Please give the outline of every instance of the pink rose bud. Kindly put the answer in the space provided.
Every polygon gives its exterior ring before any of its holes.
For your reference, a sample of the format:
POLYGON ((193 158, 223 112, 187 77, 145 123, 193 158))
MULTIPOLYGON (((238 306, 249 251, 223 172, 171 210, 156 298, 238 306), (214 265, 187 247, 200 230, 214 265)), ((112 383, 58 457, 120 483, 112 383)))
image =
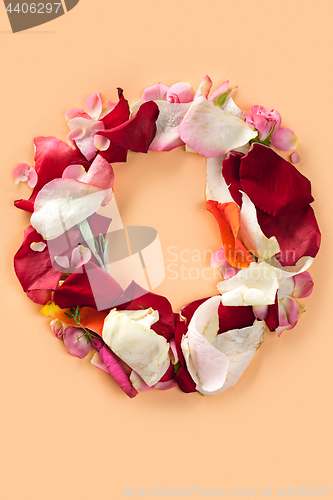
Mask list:
POLYGON ((279 113, 275 110, 270 110, 263 106, 256 105, 250 107, 249 113, 243 113, 246 121, 253 130, 255 128, 258 132, 259 138, 262 142, 265 140, 274 128, 274 132, 280 128, 281 122, 281 117, 279 113))

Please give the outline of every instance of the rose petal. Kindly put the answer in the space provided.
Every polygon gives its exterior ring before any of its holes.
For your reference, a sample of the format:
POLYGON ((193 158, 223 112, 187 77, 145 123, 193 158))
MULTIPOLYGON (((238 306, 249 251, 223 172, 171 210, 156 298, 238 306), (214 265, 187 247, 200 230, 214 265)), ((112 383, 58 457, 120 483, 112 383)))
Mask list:
POLYGON ((43 250, 47 247, 46 243, 42 242, 32 242, 30 245, 31 250, 35 251, 36 252, 43 252, 43 250))
POLYGON ((310 274, 307 272, 303 272, 293 277, 294 283, 294 288, 292 293, 294 297, 299 298, 303 298, 308 297, 312 293, 314 285, 313 281, 310 274))
POLYGON ((219 320, 219 329, 218 334, 223 333, 227 331, 237 329, 241 329, 253 325, 255 318, 252 307, 246 306, 233 306, 231 307, 225 306, 221 303, 218 308, 219 320))
POLYGON ((296 152, 293 152, 290 157, 291 160, 293 164, 296 164, 302 161, 302 159, 300 155, 296 152))
POLYGON ((113 186, 114 176, 114 172, 112 167, 109 162, 105 160, 102 156, 98 155, 94 160, 84 180, 85 183, 95 186, 102 190, 111 190, 113 186))
POLYGON ((209 96, 208 100, 212 102, 213 102, 217 99, 216 98, 225 93, 228 92, 229 88, 229 81, 230 80, 226 81, 221 85, 209 96))
POLYGON ((169 87, 161 83, 158 83, 154 85, 145 89, 144 91, 141 99, 144 101, 166 100, 167 93, 169 89, 169 87))
POLYGON ((202 304, 196 311, 189 325, 187 334, 183 339, 181 344, 183 353, 186 361, 189 372, 197 385, 197 390, 203 390, 209 392, 213 392, 221 388, 225 382, 230 359, 212 345, 203 334, 205 328, 208 324, 209 334, 211 341, 216 337, 218 329, 218 309, 221 299, 220 297, 212 297, 202 304), (212 334, 215 326, 214 337, 212 334))
POLYGON ((240 226, 239 235, 241 240, 252 255, 264 260, 268 259, 280 251, 280 247, 275 235, 268 239, 263 232, 258 222, 256 208, 248 196, 244 193, 242 193, 242 206, 240 212, 240 226))
POLYGON ((234 267, 241 268, 248 267, 254 260, 238 237, 238 233, 240 224, 239 213, 239 207, 233 202, 221 204, 211 200, 206 203, 206 209, 210 211, 215 217, 218 223, 221 235, 222 242, 226 258, 230 265, 234 267))
POLYGON ((71 260, 71 265, 76 268, 78 268, 87 263, 91 258, 91 253, 90 249, 85 247, 82 245, 77 245, 79 246, 75 248, 72 253, 71 260))
POLYGON ((76 164, 72 164, 65 169, 62 175, 62 178, 72 178, 82 182, 84 182, 85 176, 86 178, 87 173, 85 169, 82 165, 76 164))
POLYGON ((99 136, 101 135, 96 135, 94 138, 94 144, 96 148, 100 151, 106 151, 109 147, 111 143, 109 139, 105 137, 99 136))
POLYGON ((160 100, 155 102, 157 103, 159 110, 159 115, 156 124, 156 134, 149 148, 150 150, 157 151, 169 151, 177 147, 184 145, 184 142, 179 138, 178 127, 184 118, 190 106, 188 103, 173 103, 160 100))
MULTIPOLYGON (((71 130, 79 130, 78 135, 75 131, 74 139, 76 144, 78 148, 87 160, 90 161, 94 158, 95 155, 98 150, 94 144, 94 138, 96 133, 104 129, 104 125, 102 121, 98 121, 90 119, 82 118, 74 118, 68 122, 68 126, 69 126, 71 130), (84 128, 84 134, 80 133, 84 128)), ((68 137, 70 140, 71 138, 72 131, 68 137)))
MULTIPOLYGON (((169 350, 169 345, 163 337, 158 335, 149 327, 149 323, 145 324, 145 318, 137 318, 133 315, 127 315, 132 311, 120 311, 112 310, 105 320, 104 324, 102 337, 106 344, 110 347, 112 351, 141 376, 146 383, 151 386, 157 383, 169 367, 170 361, 168 354, 169 350)), ((152 313, 152 309, 144 311, 134 311, 137 313, 146 313, 146 317, 152 313)))
POLYGON ((178 128, 180 138, 190 147, 196 151, 201 155, 207 157, 213 157, 220 156, 235 148, 242 146, 258 135, 243 121, 227 113, 206 99, 205 94, 210 83, 208 82, 201 85, 193 102, 189 110, 184 119, 178 128))
POLYGON ((99 352, 95 352, 91 360, 91 364, 97 368, 108 373, 108 372, 107 368, 100 355, 99 352))
POLYGON ((14 257, 14 266, 16 274, 24 291, 28 293, 33 292, 38 292, 38 294, 30 295, 31 300, 44 304, 50 299, 44 293, 45 290, 55 290, 57 286, 62 273, 53 268, 48 251, 38 252, 33 251, 29 246, 33 243, 46 243, 33 227, 29 226, 25 231, 22 245, 14 257))
POLYGON ((125 371, 124 367, 120 362, 119 358, 116 357, 109 348, 102 340, 98 339, 94 339, 95 343, 93 346, 99 353, 103 362, 106 367, 108 372, 115 381, 124 392, 131 398, 135 397, 138 393, 133 387, 130 381, 128 376, 125 371))
POLYGON ((89 119, 90 117, 83 109, 77 108, 73 108, 69 110, 68 110, 65 115, 66 120, 70 120, 74 118, 80 117, 89 119))
POLYGON ((278 130, 274 131, 270 139, 271 141, 271 145, 282 151, 288 151, 296 149, 298 142, 298 138, 291 129, 284 127, 280 127, 278 130))
POLYGON ((85 102, 85 108, 87 112, 93 120, 98 120, 102 111, 102 101, 99 92, 96 92, 87 97, 86 101, 85 102))
POLYGON ((70 327, 64 331, 63 335, 63 339, 66 346, 69 354, 73 356, 77 357, 81 359, 85 357, 90 351, 90 341, 87 342, 87 338, 84 331, 80 328, 70 327))
POLYGON ((126 150, 131 150, 137 152, 147 152, 150 144, 155 136, 156 130, 156 121, 159 113, 157 105, 152 101, 142 103, 136 115, 126 122, 117 127, 100 132, 97 134, 108 138, 113 144, 126 150))
POLYGON ((168 89, 166 97, 167 102, 175 103, 188 103, 194 100, 195 92, 189 83, 179 82, 174 84, 168 89))
POLYGON ((275 255, 282 265, 287 266, 293 265, 302 257, 307 255, 313 257, 315 257, 319 249, 321 240, 321 234, 313 210, 311 206, 307 206, 296 212, 279 217, 270 216, 257 208, 257 215, 259 224, 262 230, 267 237, 275 236, 280 246, 281 252, 275 255))
POLYGON ((314 200, 309 190, 309 181, 292 165, 268 147, 258 143, 254 143, 248 153, 241 158, 240 172, 240 181, 242 189, 249 197, 254 204, 268 214, 278 216, 288 215, 305 207, 314 200))
POLYGON ((55 256, 54 259, 57 264, 61 267, 65 269, 69 268, 69 260, 67 256, 66 255, 64 256, 55 256))
POLYGON ((224 157, 208 158, 207 161, 207 172, 206 195, 206 199, 209 200, 217 201, 222 204, 225 203, 232 202, 233 200, 227 185, 223 176, 222 175, 222 160, 225 158, 224 157))
POLYGON ((14 203, 17 207, 30 212, 33 212, 33 203, 38 193, 42 188, 46 184, 52 180, 61 177, 63 172, 69 164, 75 162, 79 163, 83 158, 79 151, 72 148, 65 143, 53 137, 38 137, 34 140, 35 150, 35 168, 38 178, 37 183, 29 200, 18 200, 14 203))
POLYGON ((62 308, 72 307, 78 305, 79 307, 86 306, 90 306, 101 311, 103 310, 110 309, 117 300, 121 294, 122 290, 118 283, 106 272, 90 261, 83 268, 84 272, 80 269, 69 276, 59 288, 55 291, 54 298, 55 303, 62 308))
POLYGON ((252 262, 249 267, 239 271, 237 275, 225 281, 219 283, 217 287, 222 296, 222 303, 227 306, 243 306, 250 305, 257 306, 274 304, 276 294, 279 284, 276 273, 276 268, 263 262, 252 262))
POLYGON ((228 279, 232 277, 238 273, 239 269, 230 265, 225 256, 225 253, 223 247, 221 247, 212 255, 210 263, 211 267, 217 267, 220 271, 222 274, 224 279, 228 279))
MULTIPOLYGON (((241 329, 229 331, 217 336, 213 344, 228 357, 230 361, 225 382, 221 388, 213 394, 222 393, 236 384, 243 373, 251 361, 254 355, 264 340, 264 334, 265 326, 264 322, 260 322, 256 321, 253 326, 241 329)), ((204 394, 207 392, 203 391, 201 392, 204 394)))
POLYGON ((66 327, 64 323, 57 319, 53 319, 50 323, 51 330, 53 334, 54 334, 56 338, 61 338, 66 329, 66 327))
POLYGON ((34 206, 34 212, 31 217, 31 225, 47 240, 51 240, 59 236, 72 227, 81 222, 94 213, 99 209, 103 201, 110 193, 106 190, 102 190, 97 187, 80 182, 70 178, 56 179, 48 183, 37 195, 34 206))

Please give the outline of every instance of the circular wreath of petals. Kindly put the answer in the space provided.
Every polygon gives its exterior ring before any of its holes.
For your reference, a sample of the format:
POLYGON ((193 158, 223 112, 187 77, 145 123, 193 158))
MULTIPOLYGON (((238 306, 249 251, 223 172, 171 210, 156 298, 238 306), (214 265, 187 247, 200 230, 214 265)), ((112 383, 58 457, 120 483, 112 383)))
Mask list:
POLYGON ((206 75, 196 91, 187 83, 179 82, 169 86, 159 83, 144 90, 141 98, 129 106, 122 89, 118 89, 118 102, 103 102, 98 92, 86 98, 85 109, 74 108, 65 113, 69 128, 68 143, 53 137, 36 137, 34 165, 18 164, 13 171, 14 182, 25 182, 33 189, 29 200, 15 200, 15 206, 31 214, 22 244, 14 258, 15 271, 23 289, 31 300, 42 306, 41 313, 50 318, 51 329, 56 338, 63 340, 69 354, 82 358, 93 352, 91 361, 94 366, 108 373, 127 396, 134 397, 141 391, 154 389, 165 390, 177 387, 185 393, 218 394, 233 386, 239 379, 263 341, 266 326, 279 335, 294 327, 305 309, 298 300, 312 294, 313 282, 308 270, 319 249, 321 236, 311 204, 313 200, 310 182, 293 164, 302 161, 296 150, 297 138, 293 131, 282 126, 282 119, 278 111, 255 105, 244 113, 233 100, 234 92, 227 80, 212 93, 212 80, 206 75), (127 161, 127 151, 146 153, 150 150, 166 151, 183 146, 189 151, 198 153, 207 159, 206 209, 216 218, 221 237, 221 246, 215 249, 210 264, 221 272, 216 295, 199 299, 184 306, 180 312, 174 312, 168 299, 144 289, 134 281, 124 289, 111 273, 108 234, 114 220, 97 213, 100 207, 112 203, 114 175, 112 163, 127 161), (278 148, 291 152, 290 162, 278 154, 278 148))

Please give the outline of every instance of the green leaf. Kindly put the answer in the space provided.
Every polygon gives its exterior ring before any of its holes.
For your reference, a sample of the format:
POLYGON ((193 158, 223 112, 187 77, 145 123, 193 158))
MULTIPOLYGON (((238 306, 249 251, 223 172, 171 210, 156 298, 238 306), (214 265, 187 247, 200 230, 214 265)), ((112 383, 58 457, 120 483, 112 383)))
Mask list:
POLYGON ((231 89, 231 90, 226 92, 222 94, 216 98, 215 103, 222 108, 226 103, 230 95, 233 91, 235 89, 231 89))
POLYGON ((63 313, 70 319, 73 319, 73 316, 67 313, 63 313))
POLYGON ((105 245, 105 243, 104 238, 102 234, 99 234, 99 241, 100 249, 102 254, 104 253, 105 245))

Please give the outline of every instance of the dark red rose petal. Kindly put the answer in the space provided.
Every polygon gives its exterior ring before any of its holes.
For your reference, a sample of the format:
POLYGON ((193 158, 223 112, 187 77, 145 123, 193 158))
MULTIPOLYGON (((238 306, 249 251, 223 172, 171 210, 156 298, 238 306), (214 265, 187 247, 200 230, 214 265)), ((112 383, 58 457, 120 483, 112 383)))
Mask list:
POLYGON ((54 295, 54 300, 56 304, 62 308, 67 308, 77 306, 81 307, 86 306, 94 307, 98 310, 108 310, 114 305, 123 291, 119 284, 105 271, 94 264, 89 262, 84 267, 80 268, 66 279, 64 283, 57 289, 54 295))
POLYGON ((124 98, 122 89, 118 88, 118 93, 119 101, 115 107, 106 115, 101 119, 106 129, 112 129, 120 125, 128 120, 130 115, 130 109, 128 103, 128 101, 124 98))
POLYGON ((200 305, 210 298, 211 297, 205 297, 207 298, 199 299, 197 300, 190 303, 189 303, 182 308, 180 312, 181 315, 186 318, 188 325, 191 320, 195 312, 200 305))
POLYGON ((280 217, 271 216, 258 209, 257 210, 258 221, 262 230, 267 237, 276 236, 280 247, 281 251, 275 256, 283 266, 290 266, 295 264, 302 256, 308 256, 315 257, 320 247, 321 235, 312 207, 308 206, 298 211, 291 214, 280 217))
POLYGON ((138 310, 151 308, 159 312, 159 318, 158 322, 154 323, 151 327, 156 333, 164 337, 169 341, 173 338, 175 330, 175 323, 177 315, 173 313, 171 303, 164 297, 145 290, 139 286, 133 281, 124 292, 122 297, 137 297, 118 306, 119 309, 138 310))
POLYGON ((265 322, 270 331, 274 332, 279 325, 278 304, 278 299, 276 294, 276 296, 275 302, 273 305, 269 305, 268 308, 268 314, 266 320, 265 318, 265 322))
POLYGON ((62 273, 53 268, 47 247, 41 252, 33 251, 30 247, 31 243, 36 242, 47 243, 38 232, 30 225, 25 231, 22 245, 14 257, 14 266, 16 274, 24 291, 29 292, 29 298, 35 302, 45 304, 44 299, 47 298, 46 290, 54 290, 57 286, 62 273))
POLYGON ((219 318, 219 333, 223 333, 230 330, 237 329, 246 328, 244 327, 252 326, 255 320, 255 317, 251 306, 225 306, 221 303, 218 310, 219 318))
POLYGON ((240 182, 239 173, 241 163, 240 161, 244 154, 237 152, 233 151, 229 153, 228 158, 224 159, 222 163, 222 173, 224 178, 226 182, 229 187, 229 191, 232 197, 236 203, 240 206, 242 205, 242 196, 239 190, 242 190, 240 182))
POLYGON ((98 132, 98 134, 108 138, 113 144, 127 150, 138 152, 146 153, 156 133, 156 122, 159 112, 158 107, 154 101, 149 101, 142 104, 134 117, 117 127, 98 132))
POLYGON ((184 393, 188 393, 197 392, 196 389, 196 385, 189 373, 184 367, 181 367, 175 377, 175 379, 177 382, 179 387, 184 393))
POLYGON ((314 201, 309 189, 309 181, 291 164, 281 157, 270 148, 258 143, 254 143, 249 151, 241 160, 241 164, 239 173, 242 190, 246 193, 255 205, 268 214, 279 216, 286 215, 299 210, 314 201))

